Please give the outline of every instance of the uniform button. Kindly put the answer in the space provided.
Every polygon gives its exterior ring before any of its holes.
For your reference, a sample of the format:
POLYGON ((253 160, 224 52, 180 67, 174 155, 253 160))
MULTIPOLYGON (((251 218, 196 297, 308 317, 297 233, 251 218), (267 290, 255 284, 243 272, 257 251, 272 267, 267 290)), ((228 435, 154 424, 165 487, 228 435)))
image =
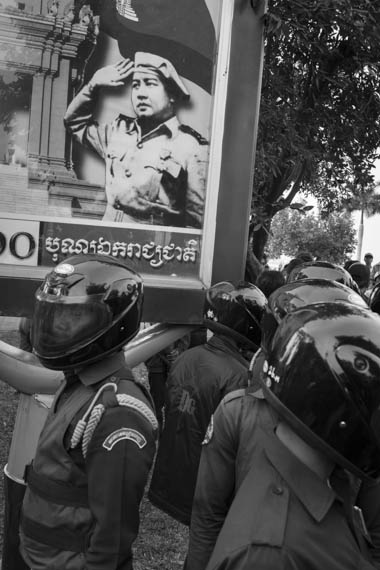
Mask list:
POLYGON ((277 495, 282 495, 283 493, 283 489, 282 487, 278 485, 274 485, 272 488, 272 492, 277 495))
POLYGON ((132 173, 129 169, 126 169, 125 172, 125 176, 127 177, 131 177, 132 173))
POLYGON ((143 148, 143 143, 142 142, 138 142, 137 144, 137 148, 139 149, 143 148))

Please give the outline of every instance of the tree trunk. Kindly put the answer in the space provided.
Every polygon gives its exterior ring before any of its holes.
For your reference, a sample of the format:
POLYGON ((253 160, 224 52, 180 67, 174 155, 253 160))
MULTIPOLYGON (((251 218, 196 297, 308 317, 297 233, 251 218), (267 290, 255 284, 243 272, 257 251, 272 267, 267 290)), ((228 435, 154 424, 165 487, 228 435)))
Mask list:
POLYGON ((357 253, 357 257, 359 261, 361 260, 362 252, 363 239, 364 229, 364 209, 362 206, 360 216, 360 221, 358 231, 358 238, 357 253))
POLYGON ((267 223, 265 228, 261 227, 257 230, 253 232, 252 239, 252 248, 253 252, 258 260, 261 260, 264 253, 267 242, 269 237, 270 223, 271 222, 267 223))
POLYGON ((245 281, 255 284, 257 278, 264 268, 255 255, 252 250, 251 244, 249 242, 247 250, 246 264, 245 271, 245 277, 244 275, 245 281))

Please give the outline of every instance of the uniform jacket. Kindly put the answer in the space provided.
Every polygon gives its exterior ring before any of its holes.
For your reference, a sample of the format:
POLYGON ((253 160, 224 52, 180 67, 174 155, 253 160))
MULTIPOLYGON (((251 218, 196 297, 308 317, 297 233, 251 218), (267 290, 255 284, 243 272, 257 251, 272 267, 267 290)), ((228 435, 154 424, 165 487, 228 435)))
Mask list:
POLYGON ((278 419, 261 395, 240 390, 226 396, 214 415, 213 431, 203 449, 191 520, 189 550, 185 570, 265 570, 368 570, 376 567, 370 562, 367 548, 360 550, 344 507, 353 490, 345 472, 338 469, 329 484, 322 480, 291 453, 275 435, 274 428, 278 419))
POLYGON ((28 469, 26 479, 28 484, 22 508, 20 536, 21 552, 27 565, 34 570, 132 570, 132 544, 137 535, 139 523, 139 506, 155 452, 155 423, 150 400, 141 387, 134 382, 131 372, 122 366, 123 355, 118 355, 90 367, 81 374, 81 381, 72 377, 58 394, 42 431, 33 465, 28 469), (79 446, 71 447, 73 432, 99 388, 108 382, 117 382, 119 396, 127 397, 128 405, 119 405, 112 387, 106 390, 98 402, 106 407, 88 445, 86 456, 82 448, 83 438, 79 446))
POLYGON ((190 521, 191 509, 202 443, 212 414, 224 396, 229 392, 243 386, 247 386, 249 364, 241 355, 235 342, 227 337, 214 335, 206 344, 195 347, 184 352, 175 360, 168 380, 165 413, 165 424, 162 434, 151 484, 148 496, 152 503, 183 523, 188 525, 190 521))
POLYGON ((93 116, 96 101, 94 90, 86 85, 69 105, 64 119, 66 127, 81 143, 93 149, 104 159, 106 167, 106 177, 105 186, 108 204, 104 218, 113 221, 137 221, 147 223, 186 227, 200 227, 203 216, 208 158, 208 143, 201 135, 189 127, 181 124, 175 116, 155 128, 147 134, 142 135, 138 120, 124 115, 119 115, 112 123, 100 125, 95 120, 93 116))

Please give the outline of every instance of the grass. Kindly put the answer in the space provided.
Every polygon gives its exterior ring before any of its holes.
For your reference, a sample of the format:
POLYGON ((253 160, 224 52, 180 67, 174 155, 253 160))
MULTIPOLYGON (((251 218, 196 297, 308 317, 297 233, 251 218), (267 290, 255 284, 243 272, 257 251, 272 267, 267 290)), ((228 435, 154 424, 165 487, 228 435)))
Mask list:
MULTIPOLYGON (((144 497, 141 505, 140 516, 140 532, 134 546, 134 570, 178 570, 182 568, 187 550, 188 536, 188 529, 156 508, 144 497)), ((13 432, 14 423, 18 402, 18 393, 5 382, 0 382, 0 466, 2 471, 8 460, 9 448, 13 432)), ((3 478, 1 476, 0 485, 0 559, 3 545, 4 495, 3 478)), ((18 346, 19 340, 17 331, 1 331, 0 340, 18 346)), ((141 365, 134 371, 140 378, 144 379, 146 372, 145 366, 141 365)))

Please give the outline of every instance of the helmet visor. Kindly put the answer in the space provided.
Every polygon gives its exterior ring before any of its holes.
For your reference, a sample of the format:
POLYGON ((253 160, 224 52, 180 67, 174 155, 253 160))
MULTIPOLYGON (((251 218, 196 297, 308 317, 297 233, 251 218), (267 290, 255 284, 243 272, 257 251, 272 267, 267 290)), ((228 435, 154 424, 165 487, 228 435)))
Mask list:
POLYGON ((36 304, 32 329, 32 344, 36 354, 43 354, 47 357, 53 357, 68 353, 86 344, 100 334, 112 321, 112 316, 108 307, 100 300, 92 299, 90 304, 86 298, 75 297, 75 302, 65 300, 52 302, 40 300, 36 304))

